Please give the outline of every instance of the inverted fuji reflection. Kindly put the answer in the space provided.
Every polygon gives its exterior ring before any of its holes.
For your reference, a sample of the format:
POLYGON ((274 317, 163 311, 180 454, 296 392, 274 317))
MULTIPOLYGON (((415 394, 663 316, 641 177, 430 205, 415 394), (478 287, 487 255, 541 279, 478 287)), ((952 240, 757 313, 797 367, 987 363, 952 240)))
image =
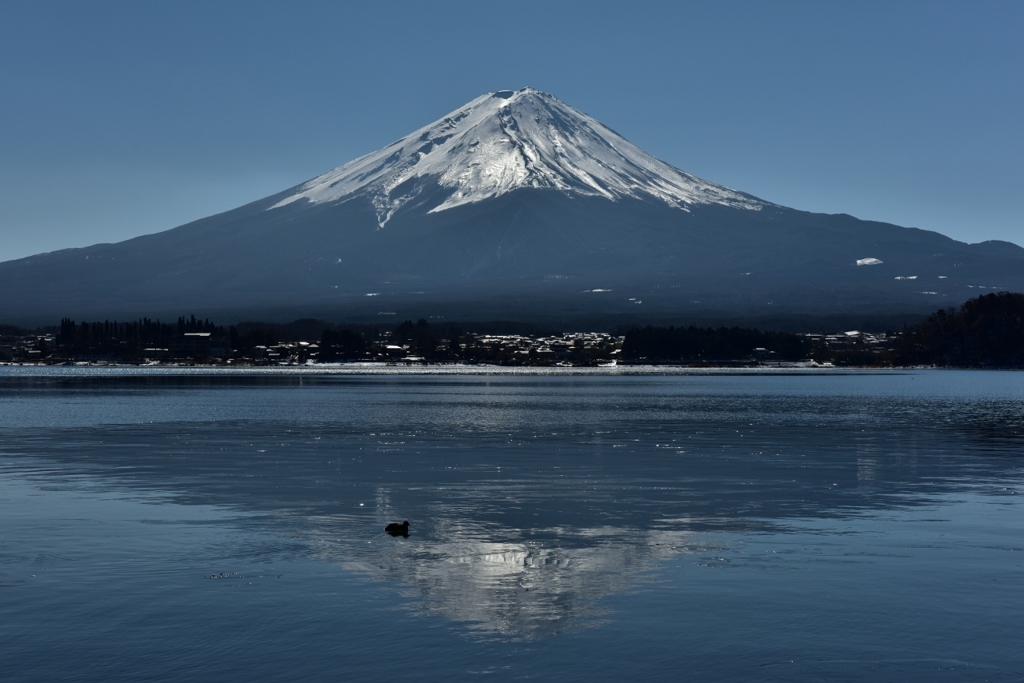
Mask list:
POLYGON ((414 599, 419 609, 441 615, 479 634, 526 640, 541 638, 597 624, 606 611, 601 605, 602 598, 623 593, 645 580, 667 560, 682 554, 707 552, 708 547, 695 532, 679 530, 666 531, 628 527, 544 528, 521 529, 458 519, 452 512, 444 516, 422 521, 411 529, 410 539, 372 539, 356 544, 338 544, 330 527, 310 527, 308 540, 321 560, 340 563, 345 568, 387 584, 414 599))

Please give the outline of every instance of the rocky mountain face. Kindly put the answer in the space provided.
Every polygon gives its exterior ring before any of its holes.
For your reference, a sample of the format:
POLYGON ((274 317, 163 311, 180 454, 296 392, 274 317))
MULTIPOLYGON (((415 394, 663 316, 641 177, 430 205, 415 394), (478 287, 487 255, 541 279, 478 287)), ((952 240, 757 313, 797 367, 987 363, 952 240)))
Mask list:
POLYGON ((748 321, 825 316, 838 319, 922 314, 994 290, 1024 291, 1024 249, 1002 241, 968 245, 928 231, 788 209, 700 179, 648 155, 605 126, 550 95, 529 88, 485 95, 382 149, 276 195, 171 230, 118 243, 71 249, 0 263, 0 321, 49 324, 62 317, 93 318, 201 314, 228 320, 314 316, 389 324, 396 318, 509 319, 597 325, 634 322, 748 321))

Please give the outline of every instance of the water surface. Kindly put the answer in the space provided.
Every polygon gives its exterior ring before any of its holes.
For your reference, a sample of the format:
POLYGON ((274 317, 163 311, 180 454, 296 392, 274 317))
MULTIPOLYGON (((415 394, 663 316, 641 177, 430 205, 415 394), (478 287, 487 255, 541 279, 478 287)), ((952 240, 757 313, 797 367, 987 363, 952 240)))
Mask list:
POLYGON ((503 679, 650 680, 1024 681, 1019 635, 1024 624, 1024 512, 1021 481, 1024 446, 1024 375, 1006 372, 580 374, 327 374, 0 368, 0 671, 14 681, 503 679), (389 538, 382 527, 407 518, 410 538, 389 538))

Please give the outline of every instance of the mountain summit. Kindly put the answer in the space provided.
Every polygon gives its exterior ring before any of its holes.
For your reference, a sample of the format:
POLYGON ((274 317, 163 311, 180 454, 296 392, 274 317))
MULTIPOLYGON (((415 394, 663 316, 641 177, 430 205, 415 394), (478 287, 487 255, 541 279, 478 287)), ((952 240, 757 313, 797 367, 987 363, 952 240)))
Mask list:
POLYGON ((189 312, 222 320, 322 317, 336 321, 385 322, 397 319, 522 320, 577 326, 638 322, 775 324, 777 320, 827 316, 837 325, 859 326, 865 320, 924 314, 993 290, 1024 290, 1024 249, 1002 241, 968 245, 929 231, 789 209, 696 177, 652 157, 603 124, 546 93, 526 88, 486 94, 388 146, 290 189, 227 212, 152 235, 0 263, 0 323, 52 324, 60 318, 174 317, 189 312))
POLYGON ((353 161, 309 181, 272 206, 271 210, 302 200, 313 203, 340 202, 362 192, 370 196, 381 227, 399 210, 413 204, 431 213, 493 198, 521 188, 558 190, 569 195, 607 198, 653 198, 682 210, 694 204, 715 204, 757 211, 766 202, 690 175, 649 155, 601 123, 548 94, 531 88, 486 94, 380 150, 353 161))

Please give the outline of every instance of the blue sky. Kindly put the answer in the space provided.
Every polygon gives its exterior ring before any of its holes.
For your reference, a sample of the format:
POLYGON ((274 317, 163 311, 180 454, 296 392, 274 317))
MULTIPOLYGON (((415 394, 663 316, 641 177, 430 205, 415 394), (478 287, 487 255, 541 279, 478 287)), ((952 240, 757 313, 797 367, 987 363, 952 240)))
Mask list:
POLYGON ((1024 2, 825 2, 747 1, 689 2, 384 2, 48 2, 0 3, 0 260, 161 231, 283 190, 399 138, 485 92, 528 85, 546 91, 609 125, 649 153, 698 176, 795 208, 855 216, 934 230, 967 242, 1001 239, 1024 243, 1024 2))

